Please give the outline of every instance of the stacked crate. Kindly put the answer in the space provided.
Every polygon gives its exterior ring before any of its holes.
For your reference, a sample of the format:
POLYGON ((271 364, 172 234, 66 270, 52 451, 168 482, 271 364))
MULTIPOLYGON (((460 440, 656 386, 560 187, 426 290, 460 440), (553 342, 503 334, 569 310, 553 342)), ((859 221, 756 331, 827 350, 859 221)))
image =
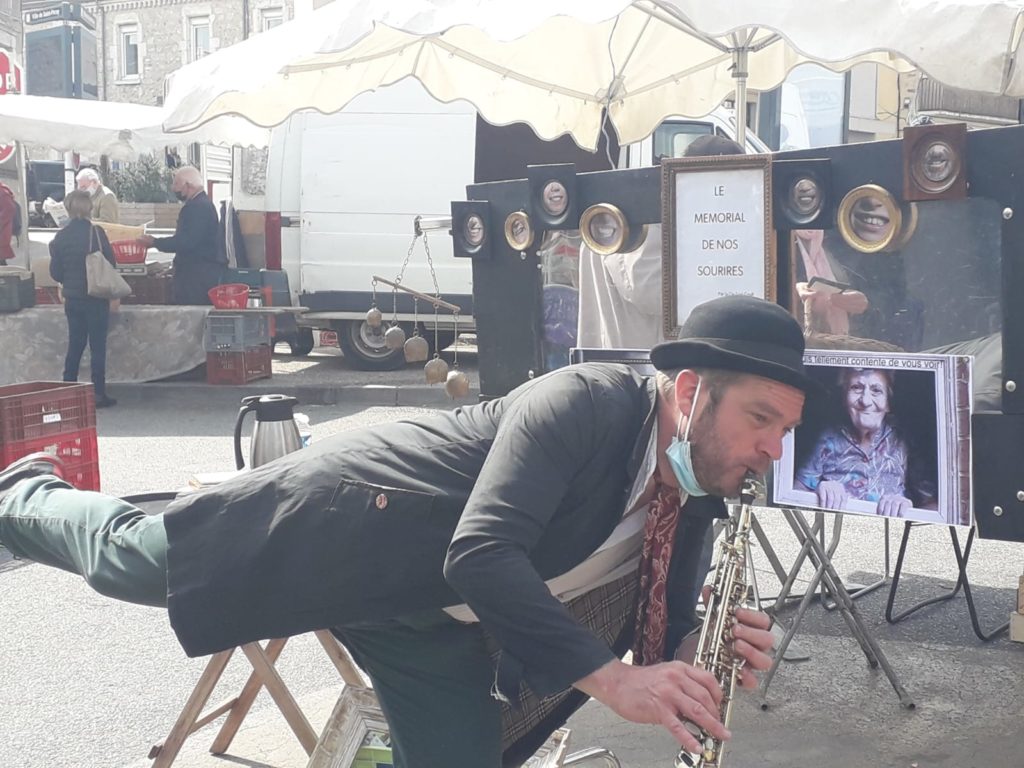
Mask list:
POLYGON ((0 267, 0 312, 13 312, 35 306, 36 298, 34 275, 30 271, 14 267, 0 267))
POLYGON ((60 459, 64 466, 65 480, 79 489, 99 491, 100 481, 95 421, 94 392, 91 384, 52 382, 28 382, 0 387, 0 466, 6 466, 17 459, 32 453, 45 452, 60 459))
POLYGON ((204 330, 204 346, 207 358, 207 382, 213 384, 244 384, 254 380, 271 377, 271 352, 269 315, 254 313, 210 313, 206 319, 204 330))

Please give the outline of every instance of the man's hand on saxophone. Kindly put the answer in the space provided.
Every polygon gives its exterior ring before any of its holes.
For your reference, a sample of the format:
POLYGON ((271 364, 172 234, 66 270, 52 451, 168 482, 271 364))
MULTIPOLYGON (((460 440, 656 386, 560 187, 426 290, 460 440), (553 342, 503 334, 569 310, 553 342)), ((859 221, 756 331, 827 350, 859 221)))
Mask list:
POLYGON ((734 647, 736 654, 747 661, 738 680, 742 687, 750 689, 756 688, 758 684, 757 676, 746 670, 751 669, 761 671, 769 669, 773 659, 772 655, 774 640, 771 630, 772 618, 765 613, 751 609, 739 608, 736 613, 737 623, 734 627, 734 647))
MULTIPOLYGON (((732 735, 719 719, 723 691, 715 675, 692 666, 698 638, 696 633, 683 640, 676 654, 677 660, 639 667, 613 660, 573 686, 601 702, 625 719, 639 723, 661 725, 675 737, 682 747, 694 751, 700 750, 700 742, 686 726, 687 722, 692 723, 718 739, 725 740, 732 735)), ((736 611, 734 650, 745 662, 745 669, 765 670, 770 667, 773 642, 770 617, 758 611, 741 608, 736 611)), ((756 675, 745 671, 739 676, 743 687, 754 688, 757 684, 756 675)))
POLYGON ((686 727, 685 722, 691 722, 720 739, 727 739, 731 735, 721 722, 719 712, 722 696, 722 691, 714 675, 684 662, 672 661, 643 666, 633 666, 615 659, 577 682, 573 686, 606 705, 624 719, 638 723, 662 725, 685 747, 696 750, 700 743, 686 727))
MULTIPOLYGON (((745 660, 744 669, 767 670, 772 662, 773 636, 770 630, 772 623, 771 617, 762 612, 745 608, 738 608, 736 614, 737 622, 733 629, 734 637, 734 647, 736 654, 745 660)), ((699 641, 699 630, 684 637, 675 654, 675 659, 692 663, 696 655, 699 641)), ((752 689, 757 687, 758 681, 754 674, 745 671, 740 673, 739 681, 742 687, 752 689)), ((705 593, 709 591, 711 587, 705 587, 705 593)), ((707 601, 707 593, 703 598, 707 601)))

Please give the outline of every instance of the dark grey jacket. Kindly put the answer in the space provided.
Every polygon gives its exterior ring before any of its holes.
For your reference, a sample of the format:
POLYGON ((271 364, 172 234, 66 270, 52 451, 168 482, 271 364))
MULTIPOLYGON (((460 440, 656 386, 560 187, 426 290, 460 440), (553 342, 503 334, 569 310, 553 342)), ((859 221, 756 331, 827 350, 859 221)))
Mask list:
POLYGON ((51 258, 49 269, 51 277, 62 285, 62 294, 67 298, 88 298, 88 292, 85 261, 86 255, 92 251, 101 250, 109 262, 116 265, 115 257, 108 239, 103 229, 94 225, 88 219, 72 219, 55 236, 48 246, 51 258))
POLYGON ((563 369, 529 382, 503 398, 413 422, 398 422, 341 433, 205 492, 177 500, 167 510, 170 621, 188 655, 199 656, 260 639, 401 616, 467 602, 503 648, 502 665, 539 693, 564 688, 614 658, 607 646, 574 621, 543 583, 580 563, 604 541, 619 522, 655 421, 655 382, 621 365, 584 364, 563 369))
POLYGON ((159 251, 173 253, 175 304, 206 305, 211 303, 207 295, 210 288, 218 285, 227 262, 219 247, 220 233, 216 209, 205 192, 200 192, 184 204, 179 212, 175 234, 169 237, 155 238, 154 245, 159 251))

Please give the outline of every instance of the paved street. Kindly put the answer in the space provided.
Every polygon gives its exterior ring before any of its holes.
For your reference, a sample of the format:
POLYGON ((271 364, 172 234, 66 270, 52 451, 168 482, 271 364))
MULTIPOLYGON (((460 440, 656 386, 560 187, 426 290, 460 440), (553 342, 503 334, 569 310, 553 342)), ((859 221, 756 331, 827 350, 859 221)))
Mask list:
MULTIPOLYGON (((1024 648, 1002 639, 982 645, 971 632, 962 598, 891 627, 883 622, 884 592, 860 600, 859 607, 917 705, 916 711, 902 710, 882 673, 869 670, 839 615, 812 606, 796 640, 812 660, 783 665, 769 692, 770 709, 761 711, 754 696, 742 696, 733 720, 735 738, 726 762, 732 768, 908 768, 1024 766, 1019 747, 1020 712, 1024 711, 1024 648)), ((162 611, 121 604, 95 594, 76 578, 41 566, 0 561, 0 767, 25 768, 146 766, 149 747, 165 735, 205 663, 183 657, 162 611)), ((116 493, 180 487, 193 472, 232 469, 230 436, 236 410, 231 393, 182 396, 183 389, 124 392, 123 406, 98 414, 104 489, 116 493)), ((203 757, 214 730, 209 728, 187 745, 178 766, 302 767, 301 754, 263 693, 250 720, 227 758, 203 757)), ((597 745, 609 747, 631 768, 666 768, 675 754, 671 739, 656 728, 629 725, 593 702, 571 721, 573 749, 597 745)), ((319 729, 337 691, 337 675, 311 637, 292 640, 278 666, 319 729)), ((983 541, 977 545, 970 574, 985 620, 1003 619, 1011 609, 1024 548, 983 541)), ((955 572, 945 529, 915 528, 906 569, 906 599, 917 598, 949 586, 955 572)), ((882 570, 882 524, 876 520, 848 520, 836 561, 842 576, 873 581, 882 570)), ((302 407, 314 423, 315 440, 360 425, 424 415, 424 408, 370 406, 360 403, 302 407)), ((793 537, 777 512, 765 511, 760 517, 785 563, 797 553, 793 537)), ((234 659, 216 701, 238 688, 246 675, 246 664, 234 659)), ((770 595, 777 587, 760 552, 755 553, 761 590, 770 595)), ((430 400, 430 407, 451 407, 440 397, 430 400)))

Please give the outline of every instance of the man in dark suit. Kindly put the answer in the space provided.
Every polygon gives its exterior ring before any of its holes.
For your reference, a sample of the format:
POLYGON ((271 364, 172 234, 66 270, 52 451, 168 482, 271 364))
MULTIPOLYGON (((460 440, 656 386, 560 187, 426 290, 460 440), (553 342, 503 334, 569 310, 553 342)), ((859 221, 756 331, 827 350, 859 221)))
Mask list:
MULTIPOLYGON (((369 675, 389 723, 397 766, 490 768, 519 764, 590 695, 630 721, 663 725, 691 752, 699 747, 682 722, 691 721, 718 738, 728 737, 718 715, 722 692, 713 675, 672 659, 675 648, 666 646, 667 601, 682 588, 666 576, 694 579, 695 568, 671 569, 676 528, 688 517, 737 494, 747 474, 763 475, 780 454, 783 436, 799 422, 809 382, 802 367, 803 337, 797 323, 779 306, 748 297, 724 297, 699 306, 683 326, 680 339, 651 350, 658 376, 648 378, 623 365, 572 365, 531 381, 502 398, 424 419, 346 432, 202 492, 174 500, 162 516, 147 516, 124 501, 75 491, 54 476, 50 461, 24 462, 0 475, 0 540, 16 554, 82 574, 97 590, 123 599, 168 607, 172 627, 189 655, 208 654, 251 641, 331 627, 369 675), (618 660, 632 645, 634 666, 618 660)), ((755 669, 767 669, 772 639, 766 615, 739 610, 734 649, 755 669)), ((757 685, 753 675, 743 674, 743 685, 757 685)))
POLYGON ((184 204, 179 213, 175 234, 169 237, 155 238, 147 234, 138 238, 138 242, 166 253, 174 253, 174 302, 182 305, 209 305, 208 291, 220 283, 227 262, 219 247, 219 224, 216 209, 204 190, 203 179, 196 168, 188 166, 176 170, 171 190, 184 204))

